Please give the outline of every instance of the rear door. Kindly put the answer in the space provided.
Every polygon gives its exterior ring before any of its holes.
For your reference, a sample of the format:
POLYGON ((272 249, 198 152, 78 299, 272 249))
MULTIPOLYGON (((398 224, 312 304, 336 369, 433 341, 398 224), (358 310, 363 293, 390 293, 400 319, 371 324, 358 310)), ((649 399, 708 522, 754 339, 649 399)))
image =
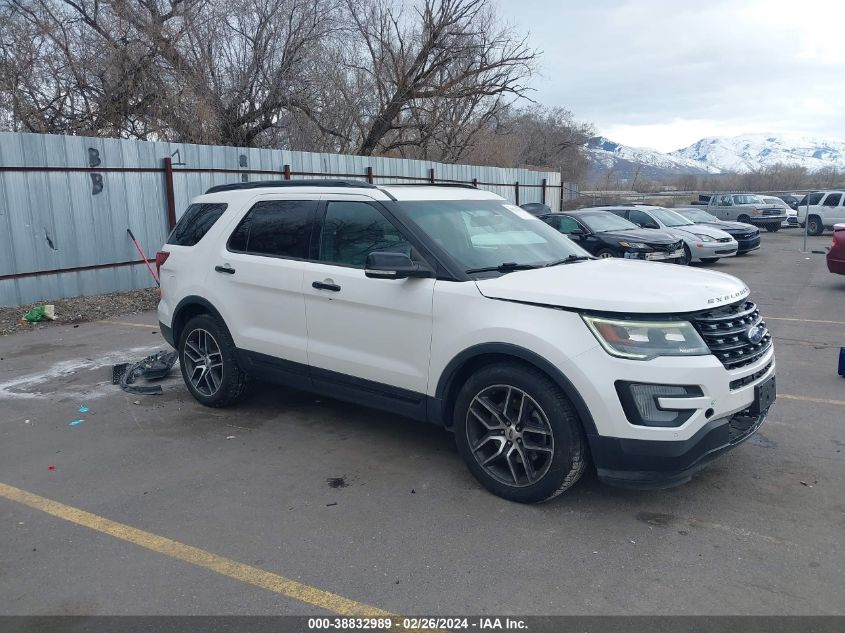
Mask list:
POLYGON ((823 200, 821 208, 823 215, 823 221, 826 226, 830 226, 838 222, 845 221, 845 212, 843 212, 843 198, 845 197, 840 191, 833 193, 828 193, 823 200))
POLYGON ((212 273, 217 293, 223 298, 224 316, 237 347, 248 351, 251 364, 279 365, 278 359, 298 364, 303 377, 307 379, 307 334, 305 318, 305 301, 301 290, 305 261, 308 256, 318 200, 307 200, 293 193, 256 197, 245 214, 228 229, 232 232, 222 244, 212 273))
POLYGON ((362 196, 332 194, 322 206, 315 238, 318 261, 305 263, 303 284, 308 326, 308 360, 315 386, 325 391, 370 391, 373 398, 391 397, 412 399, 426 392, 432 332, 432 303, 435 282, 434 278, 393 280, 366 278, 364 267, 367 254, 374 251, 407 253, 413 258, 419 256, 409 240, 380 204, 362 196))

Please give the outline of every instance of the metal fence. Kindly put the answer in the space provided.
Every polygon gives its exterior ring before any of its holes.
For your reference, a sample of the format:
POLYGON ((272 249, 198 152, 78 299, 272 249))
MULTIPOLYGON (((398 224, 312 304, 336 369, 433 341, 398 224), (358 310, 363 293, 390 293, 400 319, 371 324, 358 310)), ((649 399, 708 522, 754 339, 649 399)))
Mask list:
POLYGON ((434 163, 426 161, 248 148, 223 147, 116 139, 0 132, 0 306, 15 306, 40 301, 147 287, 153 283, 125 229, 130 228, 148 255, 157 251, 191 199, 214 185, 251 180, 314 178, 355 178, 378 184, 402 182, 467 183, 492 191, 516 203, 543 202, 558 210, 562 202, 577 196, 577 187, 561 182, 557 172, 434 163))

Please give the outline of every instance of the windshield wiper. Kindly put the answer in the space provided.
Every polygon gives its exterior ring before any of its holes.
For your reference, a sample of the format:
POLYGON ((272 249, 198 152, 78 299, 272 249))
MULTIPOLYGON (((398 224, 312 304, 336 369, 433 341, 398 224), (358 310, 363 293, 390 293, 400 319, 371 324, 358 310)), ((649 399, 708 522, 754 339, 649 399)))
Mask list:
POLYGON ((465 270, 466 274, 469 274, 485 272, 501 272, 506 273, 521 270, 526 270, 539 268, 539 266, 534 264, 520 264, 513 262, 506 262, 496 266, 484 267, 465 270))
POLYGON ((544 267, 550 267, 565 264, 576 263, 574 262, 589 260, 594 258, 587 256, 572 254, 565 258, 560 260, 554 261, 544 265, 544 267))

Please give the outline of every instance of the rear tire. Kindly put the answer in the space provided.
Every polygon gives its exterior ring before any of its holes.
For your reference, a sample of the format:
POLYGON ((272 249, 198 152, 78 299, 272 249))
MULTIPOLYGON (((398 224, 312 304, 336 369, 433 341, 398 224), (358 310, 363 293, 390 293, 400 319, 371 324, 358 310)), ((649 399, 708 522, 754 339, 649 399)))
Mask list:
POLYGON ((773 224, 767 224, 766 227, 767 231, 772 232, 777 232, 781 228, 780 224, 776 224, 772 223, 773 224))
POLYGON ((751 221, 749 216, 744 214, 740 215, 737 221, 741 223, 750 224, 751 224, 751 221))
POLYGON ((247 377, 238 364, 234 342, 226 327, 213 316, 203 313, 191 319, 182 330, 178 346, 180 366, 186 386, 196 400, 205 406, 214 407, 224 407, 237 401, 246 389, 247 377))
POLYGON ((824 230, 824 226, 822 222, 820 217, 815 215, 811 215, 808 220, 809 224, 808 223, 807 231, 809 235, 817 236, 822 234, 824 230))
POLYGON ((557 496, 575 484, 586 469, 587 459, 586 440, 574 407, 559 387, 540 371, 524 364, 507 362, 483 367, 469 378, 458 393, 454 410, 454 427, 457 446, 468 468, 480 483, 492 493, 509 500, 524 503, 542 502, 557 496))

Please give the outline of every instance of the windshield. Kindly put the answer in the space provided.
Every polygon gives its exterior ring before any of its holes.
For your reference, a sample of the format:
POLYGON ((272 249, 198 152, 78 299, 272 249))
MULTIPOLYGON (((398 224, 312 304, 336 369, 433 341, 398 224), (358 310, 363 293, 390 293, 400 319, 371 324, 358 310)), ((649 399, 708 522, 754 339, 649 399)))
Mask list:
POLYGON ((694 209, 684 209, 677 212, 693 222, 701 222, 705 223, 717 221, 717 218, 706 211, 694 209))
POLYGON ((650 209, 649 212, 666 226, 671 227, 690 225, 694 223, 673 210, 665 209, 660 209, 650 209))
POLYGON ((629 221, 610 212, 605 212, 578 213, 575 217, 588 227, 593 233, 599 233, 613 231, 623 231, 627 230, 638 229, 639 227, 629 221))
POLYGON ((454 201, 433 200, 429 201, 404 201, 400 203, 410 218, 416 224, 466 270, 499 266, 506 263, 521 265, 540 266, 560 261, 571 255, 589 257, 588 253, 544 222, 516 206, 503 201, 489 200, 458 200, 454 201))

